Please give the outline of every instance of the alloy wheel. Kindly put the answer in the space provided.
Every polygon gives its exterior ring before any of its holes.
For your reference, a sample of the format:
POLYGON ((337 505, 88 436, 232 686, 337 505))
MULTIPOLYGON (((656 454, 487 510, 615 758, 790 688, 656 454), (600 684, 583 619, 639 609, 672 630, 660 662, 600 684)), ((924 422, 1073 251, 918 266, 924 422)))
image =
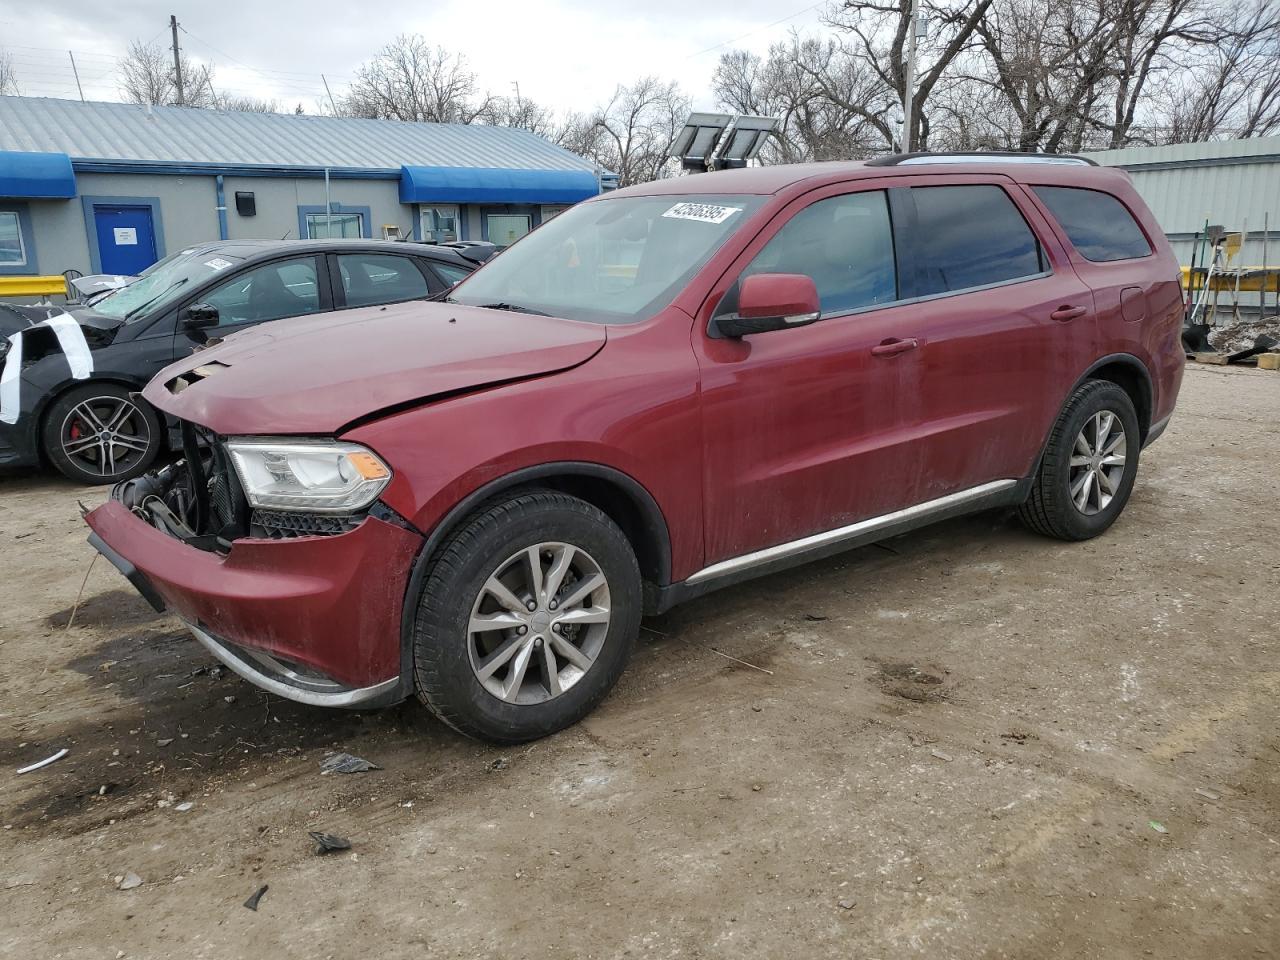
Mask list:
POLYGON ((146 417, 138 407, 128 399, 114 396, 102 396, 87 399, 73 407, 64 419, 60 434, 63 453, 85 471, 103 477, 111 477, 125 472, 146 456, 152 442, 151 430, 146 417))
POLYGON ((1093 415, 1084 425, 1076 439, 1069 462, 1069 486, 1071 498, 1078 511, 1087 516, 1095 515, 1108 507, 1119 490, 1126 467, 1127 438, 1120 417, 1111 411, 1103 410, 1093 415))
POLYGON ((567 543, 548 542, 531 546, 510 556, 491 573, 473 604, 468 624, 468 648, 474 675, 491 695, 512 704, 537 704, 560 696, 586 675, 601 652, 608 633, 611 615, 609 585, 599 565, 586 551, 567 543))

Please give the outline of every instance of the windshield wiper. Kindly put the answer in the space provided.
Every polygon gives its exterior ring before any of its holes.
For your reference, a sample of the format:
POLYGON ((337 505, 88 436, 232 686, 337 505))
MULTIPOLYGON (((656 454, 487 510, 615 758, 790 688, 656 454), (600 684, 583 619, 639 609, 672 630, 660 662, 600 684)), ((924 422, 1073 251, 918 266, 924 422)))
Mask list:
POLYGON ((525 313, 533 315, 548 317, 553 315, 526 306, 504 302, 495 302, 497 303, 482 304, 477 306, 484 309, 502 310, 525 313))
POLYGON ((125 314, 124 319, 127 322, 135 316, 161 299, 171 292, 187 282, 187 278, 184 277, 169 286, 155 296, 144 302, 144 303, 125 314))

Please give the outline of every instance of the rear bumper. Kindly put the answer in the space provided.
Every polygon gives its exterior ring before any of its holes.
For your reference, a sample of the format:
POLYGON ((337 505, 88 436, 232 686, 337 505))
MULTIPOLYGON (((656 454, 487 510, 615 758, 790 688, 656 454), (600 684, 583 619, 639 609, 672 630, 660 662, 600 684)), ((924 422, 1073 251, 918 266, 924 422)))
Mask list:
POLYGON ((1143 445, 1144 449, 1156 441, 1166 430, 1172 418, 1172 412, 1160 420, 1152 424, 1149 429, 1143 445))
POLYGON ((333 706, 351 706, 393 701, 408 693, 402 672, 400 624, 404 594, 413 560, 423 540, 418 534, 370 516, 348 533, 283 540, 240 539, 224 555, 192 547, 151 526, 114 499, 87 515, 91 544, 113 563, 150 602, 172 609, 219 660, 258 686, 300 702, 333 706))

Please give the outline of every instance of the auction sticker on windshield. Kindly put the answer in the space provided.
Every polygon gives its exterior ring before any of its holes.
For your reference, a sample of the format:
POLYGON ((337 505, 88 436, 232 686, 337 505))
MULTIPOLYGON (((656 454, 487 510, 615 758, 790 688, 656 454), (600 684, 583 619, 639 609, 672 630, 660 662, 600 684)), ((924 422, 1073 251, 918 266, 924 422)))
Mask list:
POLYGON ((665 218, 681 219, 718 224, 723 223, 736 213, 740 212, 742 208, 694 202, 684 202, 676 204, 661 215, 665 218))
POLYGON ((205 265, 215 270, 223 270, 232 266, 232 262, 224 259, 216 257, 205 262, 205 265))

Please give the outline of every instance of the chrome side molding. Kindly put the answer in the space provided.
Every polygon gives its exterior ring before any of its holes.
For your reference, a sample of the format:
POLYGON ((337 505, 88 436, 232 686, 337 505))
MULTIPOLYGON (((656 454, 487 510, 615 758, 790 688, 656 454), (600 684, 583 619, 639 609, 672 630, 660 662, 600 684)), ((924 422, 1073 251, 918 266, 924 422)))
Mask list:
POLYGON ((792 557, 879 531, 890 529, 899 524, 918 521, 930 515, 970 504, 1011 488, 1019 482, 1012 478, 987 483, 893 512, 718 562, 694 573, 684 583, 691 585, 733 574, 775 561, 792 557))

